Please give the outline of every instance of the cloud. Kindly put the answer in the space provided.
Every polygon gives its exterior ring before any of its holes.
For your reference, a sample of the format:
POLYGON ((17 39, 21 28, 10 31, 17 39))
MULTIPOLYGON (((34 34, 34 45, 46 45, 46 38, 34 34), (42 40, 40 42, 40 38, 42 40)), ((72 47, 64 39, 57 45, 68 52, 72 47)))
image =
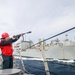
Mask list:
POLYGON ((75 9, 74 11, 75 7, 75 1, 73 0, 69 1, 71 0, 57 0, 59 1, 53 0, 36 0, 38 1, 34 0, 4 0, 0 1, 0 34, 4 31, 6 31, 10 33, 11 35, 11 36, 15 34, 21 33, 23 32, 32 31, 32 34, 26 35, 26 38, 30 39, 35 41, 39 39, 37 38, 46 38, 58 33, 63 31, 72 27, 75 27, 75 20, 74 22, 75 16, 75 9))

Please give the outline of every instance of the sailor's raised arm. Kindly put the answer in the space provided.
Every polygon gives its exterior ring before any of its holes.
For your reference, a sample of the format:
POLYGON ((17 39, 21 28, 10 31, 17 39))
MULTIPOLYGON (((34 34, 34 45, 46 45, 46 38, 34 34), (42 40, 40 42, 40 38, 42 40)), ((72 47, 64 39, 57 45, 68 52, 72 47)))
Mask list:
POLYGON ((7 45, 8 45, 12 43, 17 41, 20 37, 21 36, 16 36, 7 40, 3 39, 1 40, 0 45, 4 46, 7 45))

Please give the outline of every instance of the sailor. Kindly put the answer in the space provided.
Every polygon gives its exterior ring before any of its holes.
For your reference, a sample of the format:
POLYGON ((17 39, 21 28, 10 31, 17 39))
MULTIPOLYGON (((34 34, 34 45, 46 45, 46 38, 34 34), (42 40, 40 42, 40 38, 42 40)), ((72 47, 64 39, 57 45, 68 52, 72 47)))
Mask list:
POLYGON ((3 61, 2 63, 3 65, 3 69, 8 69, 13 68, 13 52, 12 43, 17 41, 20 37, 22 35, 13 36, 15 37, 10 38, 9 34, 7 32, 3 32, 5 33, 2 33, 1 37, 2 37, 0 41, 0 47, 1 51, 2 55, 1 53, 3 61))

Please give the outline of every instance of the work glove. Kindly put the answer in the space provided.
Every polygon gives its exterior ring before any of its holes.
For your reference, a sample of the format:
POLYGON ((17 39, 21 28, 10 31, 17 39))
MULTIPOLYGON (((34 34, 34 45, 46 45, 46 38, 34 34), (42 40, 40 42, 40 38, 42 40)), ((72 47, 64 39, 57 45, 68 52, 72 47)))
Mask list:
POLYGON ((15 39, 19 39, 21 35, 14 35, 13 38, 15 39))

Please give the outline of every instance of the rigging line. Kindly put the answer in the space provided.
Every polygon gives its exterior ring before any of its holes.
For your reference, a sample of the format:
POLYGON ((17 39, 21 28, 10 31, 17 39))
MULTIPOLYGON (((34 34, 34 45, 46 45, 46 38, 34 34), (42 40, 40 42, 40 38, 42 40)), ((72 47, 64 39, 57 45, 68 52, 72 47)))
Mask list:
POLYGON ((55 37, 65 33, 74 29, 75 29, 75 27, 73 27, 69 29, 57 34, 46 39, 44 39, 44 40, 32 45, 32 46, 29 47, 24 50, 24 51, 27 50, 27 49, 32 47, 40 43, 40 42, 44 42, 55 37))

